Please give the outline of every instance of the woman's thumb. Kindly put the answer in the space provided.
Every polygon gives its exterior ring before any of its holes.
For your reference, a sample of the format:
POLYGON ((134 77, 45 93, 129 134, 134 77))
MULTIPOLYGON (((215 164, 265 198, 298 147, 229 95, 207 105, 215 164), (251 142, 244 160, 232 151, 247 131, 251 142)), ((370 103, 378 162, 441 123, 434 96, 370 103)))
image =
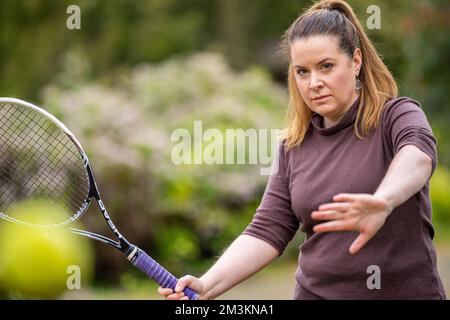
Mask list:
POLYGON ((175 287, 175 292, 179 292, 183 291, 186 287, 188 287, 193 290, 197 292, 199 292, 201 288, 200 287, 198 283, 198 279, 190 275, 186 275, 179 279, 175 287))

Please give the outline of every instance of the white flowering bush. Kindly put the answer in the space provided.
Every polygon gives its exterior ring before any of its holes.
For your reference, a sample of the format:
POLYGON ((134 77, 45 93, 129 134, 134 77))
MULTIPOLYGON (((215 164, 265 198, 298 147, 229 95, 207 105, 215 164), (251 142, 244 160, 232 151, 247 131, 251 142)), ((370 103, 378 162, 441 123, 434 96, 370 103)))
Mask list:
MULTIPOLYGON (((251 218, 263 192, 268 177, 260 174, 260 165, 214 165, 174 164, 170 155, 176 143, 170 139, 175 129, 184 128, 193 133, 194 121, 202 121, 203 132, 212 127, 223 132, 227 129, 282 129, 287 101, 286 90, 271 80, 269 74, 263 68, 253 67, 241 73, 234 72, 227 64, 223 56, 213 53, 199 53, 191 56, 175 58, 159 64, 143 64, 107 79, 86 82, 78 70, 70 70, 80 65, 86 71, 86 66, 79 63, 68 64, 60 77, 61 81, 43 90, 43 106, 58 116, 81 142, 93 165, 106 204, 114 219, 130 240, 149 248, 172 268, 180 267, 180 262, 193 262, 218 254, 221 249, 242 231, 251 218), (72 75, 74 85, 70 86, 72 75)), ((93 217, 85 217, 88 223, 101 225, 101 221, 95 223, 93 217)), ((113 268, 110 275, 117 271, 113 268)))

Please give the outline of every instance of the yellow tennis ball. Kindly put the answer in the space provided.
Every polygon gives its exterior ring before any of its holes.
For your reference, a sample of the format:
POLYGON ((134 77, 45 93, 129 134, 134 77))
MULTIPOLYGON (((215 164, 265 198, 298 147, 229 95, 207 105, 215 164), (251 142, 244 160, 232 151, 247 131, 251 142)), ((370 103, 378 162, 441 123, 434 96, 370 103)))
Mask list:
MULTIPOLYGON (((67 290, 78 289, 90 281, 93 271, 93 255, 87 239, 73 234, 63 229, 37 228, 20 226, 7 222, 0 222, 0 288, 10 296, 21 298, 44 298, 48 299, 55 298, 67 290)), ((33 207, 32 203, 22 206, 27 210, 22 214, 36 216, 42 213, 40 205, 37 201, 33 207)))

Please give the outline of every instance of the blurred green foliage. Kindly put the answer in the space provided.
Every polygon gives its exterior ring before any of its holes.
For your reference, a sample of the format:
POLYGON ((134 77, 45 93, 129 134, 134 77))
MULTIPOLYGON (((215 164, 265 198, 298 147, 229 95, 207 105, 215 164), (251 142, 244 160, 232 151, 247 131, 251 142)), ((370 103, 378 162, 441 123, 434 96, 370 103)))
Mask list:
MULTIPOLYGON (((277 54, 277 45, 284 31, 310 1, 236 0, 136 0, 132 1, 84 0, 73 1, 69 0, 52 1, 1 0, 0 5, 0 48, 2 52, 0 88, 0 95, 37 99, 42 88, 47 84, 53 83, 67 63, 73 63, 68 57, 73 50, 82 53, 82 62, 91 66, 85 75, 90 79, 103 78, 106 82, 113 73, 121 73, 124 67, 134 66, 143 62, 157 62, 181 54, 187 54, 197 51, 216 51, 224 54, 233 67, 243 71, 250 65, 265 65, 278 80, 285 81, 285 65, 277 54), (76 3, 81 9, 81 30, 70 30, 66 29, 67 7, 76 3)), ((349 0, 364 27, 370 15, 367 11, 368 5, 378 5, 381 10, 381 29, 366 30, 398 81, 401 89, 401 95, 408 95, 421 101, 434 126, 442 138, 440 145, 441 161, 449 167, 450 163, 449 129, 446 124, 450 119, 450 106, 448 94, 450 76, 448 60, 450 48, 450 42, 448 37, 450 6, 447 0, 400 0, 396 1, 380 0, 349 0)), ((67 86, 76 87, 82 79, 73 79, 67 86)))
MULTIPOLYGON (((192 132, 194 120, 203 120, 203 128, 256 128, 281 128, 287 101, 285 85, 285 61, 277 53, 280 37, 309 1, 237 0, 161 0, 109 1, 105 0, 53 1, 2 0, 0 4, 1 96, 13 96, 41 104, 62 119, 74 132, 90 155, 105 202, 120 229, 134 242, 147 249, 177 275, 203 269, 206 259, 213 259, 248 223, 262 195, 267 178, 260 175, 258 166, 202 165, 173 165, 169 152, 174 145, 169 136, 175 128, 187 128, 192 132), (75 3, 81 7, 81 30, 66 29, 66 7, 75 3)), ((442 0, 356 1, 349 1, 364 26, 369 14, 365 11, 369 5, 379 5, 382 16, 381 30, 366 30, 399 83, 400 95, 410 96, 421 102, 438 140, 440 165, 432 180, 433 213, 437 224, 446 225, 449 220, 449 206, 448 171, 444 168, 450 166, 450 113, 448 56, 450 48, 449 31, 449 2, 442 0)), ((101 244, 96 246, 98 256, 97 277, 99 281, 120 281, 118 274, 128 267, 119 254, 101 244)), ((84 218, 89 228, 101 230, 103 223, 93 211, 84 218)))
POLYGON ((450 172, 446 167, 438 166, 430 181, 430 193, 432 201, 433 217, 433 222, 438 225, 442 229, 447 229, 447 232, 450 236, 450 172))

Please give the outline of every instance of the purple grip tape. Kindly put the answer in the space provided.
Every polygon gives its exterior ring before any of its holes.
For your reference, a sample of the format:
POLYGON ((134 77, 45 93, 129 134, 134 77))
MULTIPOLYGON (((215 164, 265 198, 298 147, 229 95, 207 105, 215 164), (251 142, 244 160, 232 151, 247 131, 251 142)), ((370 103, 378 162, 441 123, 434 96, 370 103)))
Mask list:
MULTIPOLYGON (((150 278, 156 281, 161 287, 166 288, 170 288, 174 290, 177 283, 178 279, 169 272, 163 267, 154 260, 142 250, 138 249, 137 258, 132 262, 136 267, 143 272, 150 278)), ((194 291, 189 288, 185 288, 183 291, 185 295, 189 297, 190 300, 198 300, 198 294, 194 291)))

